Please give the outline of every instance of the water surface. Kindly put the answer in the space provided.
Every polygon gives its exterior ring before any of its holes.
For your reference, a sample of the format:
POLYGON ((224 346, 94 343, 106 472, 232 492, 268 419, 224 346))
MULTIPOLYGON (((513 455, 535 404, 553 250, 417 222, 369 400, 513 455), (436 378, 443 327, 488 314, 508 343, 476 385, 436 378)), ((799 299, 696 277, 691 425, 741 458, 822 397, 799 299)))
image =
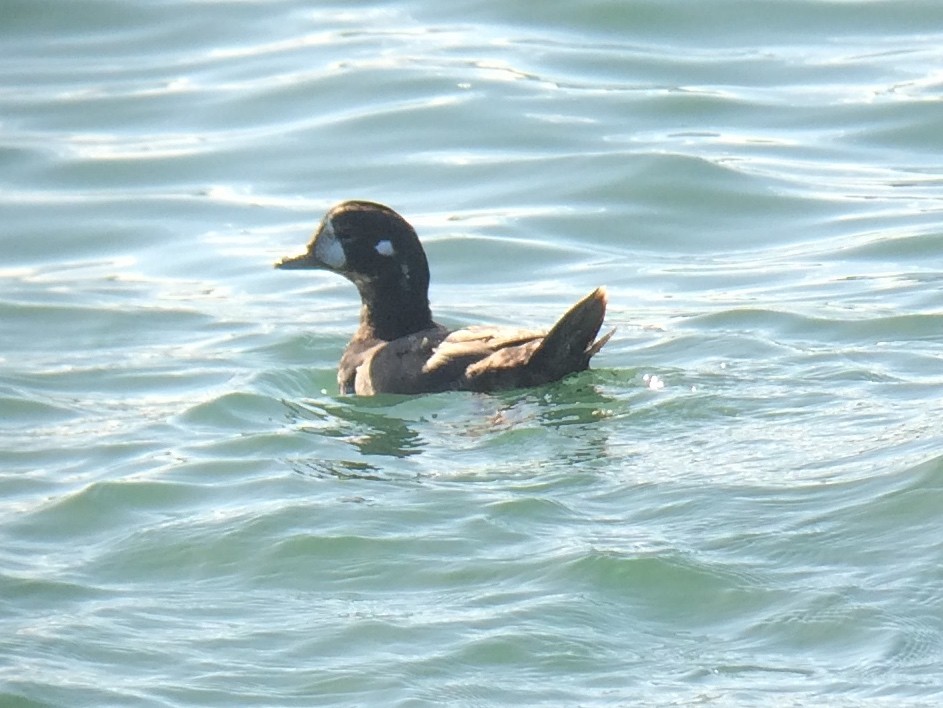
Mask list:
POLYGON ((943 689, 943 554, 938 531, 943 494, 943 337, 942 5, 934 2, 548 2, 460 2, 76 2, 49 4, 11 0, 3 5, 0 95, 0 204, 4 217, 0 279, 0 703, 19 706, 132 705, 933 705, 943 689), (444 324, 547 325, 583 294, 605 283, 616 335, 586 374, 531 391, 364 399, 335 395, 335 365, 357 317, 356 291, 331 274, 275 272, 272 262, 300 249, 327 207, 349 197, 389 203, 416 225, 430 255, 433 311, 444 324))

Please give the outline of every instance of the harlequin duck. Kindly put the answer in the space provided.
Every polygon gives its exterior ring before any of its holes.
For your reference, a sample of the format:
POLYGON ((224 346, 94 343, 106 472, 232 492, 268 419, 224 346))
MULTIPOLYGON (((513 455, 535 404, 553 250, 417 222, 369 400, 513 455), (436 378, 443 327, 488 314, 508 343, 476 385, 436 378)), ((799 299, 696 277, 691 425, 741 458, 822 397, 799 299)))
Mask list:
POLYGON ((600 287, 571 307, 548 332, 476 325, 452 332, 432 320, 428 298, 429 272, 426 256, 413 227, 391 208, 368 201, 346 201, 334 207, 326 214, 303 255, 283 259, 275 267, 282 269, 323 269, 343 275, 357 286, 362 302, 359 327, 339 361, 338 380, 341 393, 368 395, 383 393, 416 394, 451 390, 492 391, 541 385, 588 368, 589 359, 610 339, 613 331, 596 340, 606 309, 606 293, 600 287))

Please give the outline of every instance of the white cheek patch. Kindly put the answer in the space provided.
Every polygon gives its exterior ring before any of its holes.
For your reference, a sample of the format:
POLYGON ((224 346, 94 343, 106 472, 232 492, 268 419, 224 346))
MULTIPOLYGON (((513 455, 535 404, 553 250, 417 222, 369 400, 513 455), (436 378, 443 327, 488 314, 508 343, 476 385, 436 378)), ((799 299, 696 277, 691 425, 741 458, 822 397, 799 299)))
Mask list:
POLYGON ((390 240, 382 240, 377 243, 375 247, 376 252, 380 255, 386 257, 392 257, 395 253, 395 249, 392 244, 390 240))
POLYGON ((314 256, 328 267, 339 270, 345 267, 347 262, 346 255, 342 245, 335 235, 333 227, 329 220, 323 227, 314 245, 314 256))

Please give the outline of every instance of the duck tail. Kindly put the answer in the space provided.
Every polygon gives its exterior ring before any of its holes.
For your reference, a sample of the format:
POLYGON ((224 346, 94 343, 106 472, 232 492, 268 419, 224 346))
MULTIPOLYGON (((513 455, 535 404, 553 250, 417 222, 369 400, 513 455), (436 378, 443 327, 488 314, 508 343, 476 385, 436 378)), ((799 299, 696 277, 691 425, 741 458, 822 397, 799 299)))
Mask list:
POLYGON ((588 368, 590 359, 607 343, 616 330, 611 330, 597 340, 596 337, 602 325, 606 310, 607 298, 605 288, 600 287, 579 301, 566 312, 548 332, 528 363, 530 369, 546 372, 548 380, 555 380, 574 372, 582 371, 588 368))

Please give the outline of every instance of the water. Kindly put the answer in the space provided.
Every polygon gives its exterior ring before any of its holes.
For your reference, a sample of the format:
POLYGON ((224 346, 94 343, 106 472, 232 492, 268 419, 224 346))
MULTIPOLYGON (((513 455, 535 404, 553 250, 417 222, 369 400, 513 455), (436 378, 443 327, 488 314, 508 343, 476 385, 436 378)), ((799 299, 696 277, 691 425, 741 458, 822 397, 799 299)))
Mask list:
POLYGON ((495 3, 107 2, 7 2, 0 4, 0 206, 3 216, 0 286, 0 704, 5 706, 410 705, 934 705, 943 691, 943 552, 938 531, 943 503, 943 338, 942 5, 935 2, 736 1, 495 3), (548 324, 582 294, 605 283, 616 333, 588 373, 542 389, 502 394, 361 399, 334 395, 336 362, 357 317, 354 288, 330 274, 275 272, 272 262, 299 249, 329 205, 352 197, 387 202, 416 224, 430 254, 433 310, 444 323, 548 324))

